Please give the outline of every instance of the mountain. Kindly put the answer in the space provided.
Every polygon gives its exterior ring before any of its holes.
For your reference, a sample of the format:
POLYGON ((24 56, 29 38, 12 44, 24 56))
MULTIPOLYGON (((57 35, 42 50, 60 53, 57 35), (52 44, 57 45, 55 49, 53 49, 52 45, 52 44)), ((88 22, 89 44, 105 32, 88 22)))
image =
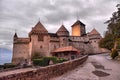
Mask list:
POLYGON ((11 62, 12 58, 12 51, 5 48, 0 48, 0 64, 9 63, 11 62))

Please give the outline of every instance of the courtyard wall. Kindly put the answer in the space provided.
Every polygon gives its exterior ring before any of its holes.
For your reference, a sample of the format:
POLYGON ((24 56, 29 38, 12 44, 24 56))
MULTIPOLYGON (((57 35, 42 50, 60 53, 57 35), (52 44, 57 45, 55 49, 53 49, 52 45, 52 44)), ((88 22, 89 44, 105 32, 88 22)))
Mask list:
POLYGON ((45 67, 40 67, 29 71, 17 73, 10 74, 5 76, 2 76, 1 75, 0 80, 49 80, 51 78, 59 76, 67 72, 68 71, 69 71, 75 68, 80 65, 87 60, 88 56, 86 55, 87 56, 83 56, 83 57, 68 61, 66 61, 66 62, 53 65, 52 65, 45 67))

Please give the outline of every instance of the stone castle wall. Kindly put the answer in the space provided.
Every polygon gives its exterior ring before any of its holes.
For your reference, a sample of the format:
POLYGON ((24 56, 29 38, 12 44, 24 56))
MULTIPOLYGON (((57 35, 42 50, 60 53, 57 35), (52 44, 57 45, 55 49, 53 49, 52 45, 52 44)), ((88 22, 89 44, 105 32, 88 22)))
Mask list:
POLYGON ((30 55, 29 54, 29 44, 14 44, 13 48, 14 50, 13 51, 13 55, 12 62, 16 64, 20 63, 21 60, 21 63, 28 59, 29 59, 30 55))
POLYGON ((8 75, 1 77, 0 76, 0 80, 49 80, 51 78, 59 76, 63 74, 68 71, 73 69, 80 65, 87 60, 88 56, 83 56, 83 57, 73 60, 58 64, 45 67, 32 70, 25 72, 23 72, 15 74, 8 75))
POLYGON ((72 27, 72 36, 70 35, 69 34, 68 30, 62 25, 58 30, 56 33, 48 33, 48 32, 43 25, 39 22, 36 24, 34 28, 33 27, 30 33, 29 32, 29 37, 27 38, 19 38, 15 32, 14 39, 14 43, 18 43, 17 44, 13 44, 14 48, 13 46, 13 62, 21 62, 21 60, 25 60, 27 57, 27 59, 32 58, 32 57, 35 53, 39 53, 42 56, 52 56, 51 53, 53 51, 58 48, 68 46, 72 46, 78 49, 82 53, 86 54, 93 53, 100 53, 101 51, 98 45, 98 43, 101 37, 100 35, 95 29, 88 34, 86 34, 85 25, 81 22, 78 20, 72 27), (96 42, 93 41, 95 40, 96 42), (25 44, 22 43, 24 42, 25 44), (21 43, 23 44, 20 44, 21 43), (28 47, 25 47, 26 46, 28 47))

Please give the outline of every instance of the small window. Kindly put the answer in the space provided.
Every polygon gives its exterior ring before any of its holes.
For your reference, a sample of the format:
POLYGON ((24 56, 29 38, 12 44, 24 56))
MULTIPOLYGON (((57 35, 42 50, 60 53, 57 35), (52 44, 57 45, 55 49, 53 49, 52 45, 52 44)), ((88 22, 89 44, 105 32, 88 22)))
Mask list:
POLYGON ((39 47, 42 48, 42 45, 39 47))
POLYGON ((56 49, 56 45, 54 45, 54 49, 56 49))

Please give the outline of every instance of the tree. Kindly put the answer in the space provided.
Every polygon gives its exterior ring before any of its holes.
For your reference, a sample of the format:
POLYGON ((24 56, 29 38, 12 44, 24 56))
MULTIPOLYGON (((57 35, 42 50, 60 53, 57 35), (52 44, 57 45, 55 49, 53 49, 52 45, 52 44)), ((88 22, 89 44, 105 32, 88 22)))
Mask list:
POLYGON ((114 36, 111 34, 107 34, 106 33, 105 38, 101 39, 100 43, 99 41, 99 46, 103 48, 106 48, 110 50, 114 47, 114 36))
POLYGON ((110 50, 114 47, 115 49, 114 45, 115 46, 117 42, 118 44, 118 38, 120 38, 120 4, 116 4, 118 5, 116 6, 118 9, 119 10, 113 13, 111 18, 109 19, 111 20, 106 20, 108 21, 104 22, 108 24, 108 30, 105 35, 105 36, 100 42, 99 46, 103 48, 106 48, 110 50))

